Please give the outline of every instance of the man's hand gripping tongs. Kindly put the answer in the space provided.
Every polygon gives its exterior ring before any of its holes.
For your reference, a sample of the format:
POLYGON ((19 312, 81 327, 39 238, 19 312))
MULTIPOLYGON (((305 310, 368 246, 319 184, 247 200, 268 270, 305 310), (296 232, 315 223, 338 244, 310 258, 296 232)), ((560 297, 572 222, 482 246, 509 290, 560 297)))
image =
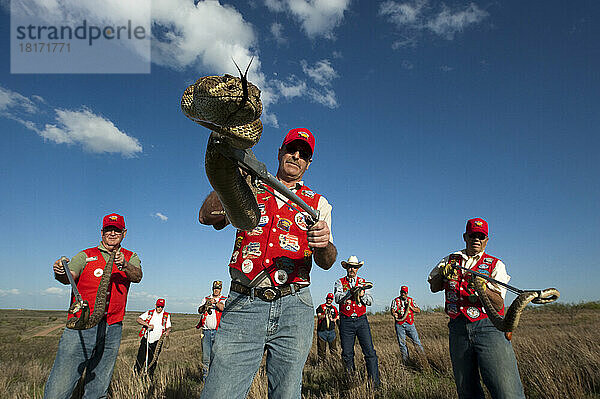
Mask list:
POLYGON ((272 194, 279 197, 277 194, 278 193, 291 201, 311 216, 306 221, 309 226, 315 224, 319 219, 319 212, 311 207, 298 196, 267 171, 265 164, 259 161, 254 154, 251 149, 247 149, 243 150, 235 148, 220 140, 215 143, 218 151, 224 156, 237 163, 241 169, 252 176, 253 184, 258 187, 259 181, 273 188, 277 193, 271 191, 266 187, 262 186, 272 194))
POLYGON ((75 282, 71 273, 68 266, 67 258, 63 256, 61 259, 61 264, 66 274, 72 289, 73 296, 75 297, 75 302, 73 302, 69 308, 68 313, 75 315, 78 311, 82 310, 82 315, 79 320, 87 320, 89 313, 89 305, 87 301, 83 300, 79 292, 75 282))

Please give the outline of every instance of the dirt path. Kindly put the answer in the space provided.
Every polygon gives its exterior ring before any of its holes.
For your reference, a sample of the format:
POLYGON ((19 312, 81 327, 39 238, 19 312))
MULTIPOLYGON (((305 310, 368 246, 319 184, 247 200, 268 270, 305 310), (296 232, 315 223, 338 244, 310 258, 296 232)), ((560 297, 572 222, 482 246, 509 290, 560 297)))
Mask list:
POLYGON ((27 338, 40 337, 45 336, 54 331, 60 328, 64 327, 64 324, 60 323, 62 324, 53 325, 42 330, 34 334, 27 337, 27 338))

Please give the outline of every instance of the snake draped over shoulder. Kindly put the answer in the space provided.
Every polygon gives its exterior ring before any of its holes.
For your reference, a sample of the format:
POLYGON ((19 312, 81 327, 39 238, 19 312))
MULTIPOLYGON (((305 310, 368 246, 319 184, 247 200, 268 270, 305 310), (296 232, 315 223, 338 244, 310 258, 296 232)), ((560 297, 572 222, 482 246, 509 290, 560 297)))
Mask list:
POLYGON ((242 230, 252 230, 259 224, 260 213, 256 199, 256 195, 248 181, 242 176, 236 163, 222 155, 216 148, 216 141, 225 142, 231 146, 242 150, 250 148, 259 141, 263 127, 259 118, 262 112, 262 104, 260 98, 260 90, 246 79, 245 75, 239 78, 227 74, 223 76, 207 76, 199 79, 184 91, 181 101, 181 109, 188 118, 212 131, 207 147, 205 159, 205 168, 208 179, 223 205, 227 217, 233 226, 242 230))

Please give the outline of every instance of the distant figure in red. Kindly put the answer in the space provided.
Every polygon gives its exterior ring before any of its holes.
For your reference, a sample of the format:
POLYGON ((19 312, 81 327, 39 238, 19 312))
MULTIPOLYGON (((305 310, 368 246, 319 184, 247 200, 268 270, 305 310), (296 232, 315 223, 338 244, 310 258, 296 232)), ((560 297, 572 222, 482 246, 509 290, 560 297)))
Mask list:
POLYGON ((330 354, 336 356, 337 354, 337 337, 335 327, 339 317, 337 309, 333 304, 334 294, 329 292, 326 297, 326 303, 320 305, 316 310, 317 318, 317 344, 319 360, 325 362, 327 346, 329 344, 330 354))
MULTIPOLYGON (((170 314, 164 310, 165 306, 165 300, 161 298, 157 300, 155 309, 152 309, 140 315, 137 319, 137 323, 143 326, 139 334, 142 337, 138 351, 135 367, 135 371, 139 373, 153 362, 154 356, 160 356, 156 351, 158 342, 163 334, 167 337, 170 333, 171 329, 171 323, 170 314)), ((151 367, 147 369, 148 376, 152 377, 158 362, 154 362, 151 367)))
POLYGON ((200 321, 196 327, 202 329, 202 336, 201 340, 202 346, 202 355, 203 379, 207 376, 209 371, 212 348, 224 308, 227 297, 221 295, 222 285, 222 281, 214 281, 212 285, 212 295, 203 298, 198 309, 198 313, 202 315, 200 321))
POLYGON ((395 298, 391 304, 390 310, 395 322, 395 327, 397 338, 400 348, 403 362, 406 364, 409 357, 408 349, 406 345, 406 337, 408 336, 421 351, 424 352, 423 347, 420 341, 414 322, 414 313, 419 313, 420 309, 416 304, 412 298, 408 296, 408 286, 402 286, 400 292, 400 296, 395 298))

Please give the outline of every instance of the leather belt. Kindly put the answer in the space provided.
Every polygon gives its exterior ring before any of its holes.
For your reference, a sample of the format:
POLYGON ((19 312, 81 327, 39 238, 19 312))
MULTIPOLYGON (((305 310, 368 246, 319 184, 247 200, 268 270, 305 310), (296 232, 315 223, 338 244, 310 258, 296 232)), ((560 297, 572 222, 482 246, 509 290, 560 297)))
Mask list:
POLYGON ((300 285, 293 283, 275 287, 257 287, 251 288, 233 280, 231 283, 230 290, 234 292, 249 296, 255 296, 266 302, 271 302, 282 297, 284 297, 298 291, 302 288, 300 285))

